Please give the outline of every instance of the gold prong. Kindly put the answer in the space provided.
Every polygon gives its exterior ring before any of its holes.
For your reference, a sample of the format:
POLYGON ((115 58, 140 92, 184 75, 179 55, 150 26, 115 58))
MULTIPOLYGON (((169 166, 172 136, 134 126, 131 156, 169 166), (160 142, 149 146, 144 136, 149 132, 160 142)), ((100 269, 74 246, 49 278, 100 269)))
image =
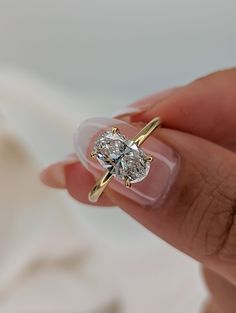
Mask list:
POLYGON ((113 134, 118 133, 119 133, 119 129, 116 127, 112 127, 112 132, 113 134))
POLYGON ((128 177, 127 179, 126 177, 125 182, 125 187, 130 188, 131 187, 131 183, 128 177))
POLYGON ((90 154, 91 157, 94 158, 95 158, 96 154, 93 150, 90 154))
POLYGON ((153 158, 152 156, 147 156, 146 160, 150 162, 154 159, 153 158))

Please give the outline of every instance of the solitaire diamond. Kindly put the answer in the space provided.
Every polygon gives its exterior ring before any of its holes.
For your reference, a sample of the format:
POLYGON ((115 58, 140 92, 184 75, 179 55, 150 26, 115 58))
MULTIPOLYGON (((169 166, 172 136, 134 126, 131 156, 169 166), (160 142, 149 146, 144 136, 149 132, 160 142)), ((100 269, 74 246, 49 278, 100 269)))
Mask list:
POLYGON ((127 138, 118 131, 115 127, 112 131, 107 131, 100 135, 96 141, 91 155, 97 158, 101 165, 105 168, 111 173, 115 175, 119 179, 125 181, 128 187, 131 183, 136 183, 142 181, 148 174, 150 167, 151 157, 147 156, 142 149, 141 149, 132 141, 127 138))

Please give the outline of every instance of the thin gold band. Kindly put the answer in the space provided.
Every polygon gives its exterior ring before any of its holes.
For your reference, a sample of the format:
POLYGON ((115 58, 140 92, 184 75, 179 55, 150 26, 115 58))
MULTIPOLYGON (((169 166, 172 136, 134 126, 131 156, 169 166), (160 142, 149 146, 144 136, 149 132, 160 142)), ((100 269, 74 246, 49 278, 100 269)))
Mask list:
MULTIPOLYGON (((95 203, 99 198, 111 180, 113 176, 108 170, 95 184, 91 191, 89 193, 88 197, 89 201, 95 203)), ((140 146, 151 134, 154 131, 161 125, 161 119, 158 117, 156 117, 147 124, 132 140, 137 146, 140 146)))

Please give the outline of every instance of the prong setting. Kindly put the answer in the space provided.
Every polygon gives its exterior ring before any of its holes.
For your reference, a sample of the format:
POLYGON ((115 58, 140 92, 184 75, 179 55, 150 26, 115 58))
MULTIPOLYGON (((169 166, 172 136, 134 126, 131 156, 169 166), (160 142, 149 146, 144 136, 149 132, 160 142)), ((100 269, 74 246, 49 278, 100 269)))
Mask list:
POLYGON ((118 128, 116 127, 112 127, 112 133, 115 134, 119 134, 120 132, 118 128))
POLYGON ((150 164, 152 157, 148 155, 133 141, 122 135, 117 127, 111 127, 111 129, 101 134, 96 141, 92 152, 90 157, 95 157, 102 166, 124 183, 125 187, 131 187, 131 183, 132 184, 142 181, 148 174, 150 168, 150 164))
POLYGON ((125 181, 125 187, 127 188, 131 188, 131 183, 129 178, 126 178, 125 181))
POLYGON ((146 161, 151 162, 152 162, 153 158, 152 156, 147 156, 146 161))
POLYGON ((93 150, 90 154, 91 159, 92 158, 95 158, 96 156, 96 152, 94 151, 93 150))

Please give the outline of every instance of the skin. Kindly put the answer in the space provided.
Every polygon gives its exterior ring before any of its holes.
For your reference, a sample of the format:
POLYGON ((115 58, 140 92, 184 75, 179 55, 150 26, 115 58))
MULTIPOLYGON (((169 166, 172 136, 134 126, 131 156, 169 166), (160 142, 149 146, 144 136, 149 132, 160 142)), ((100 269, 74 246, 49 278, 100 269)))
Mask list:
MULTIPOLYGON (((163 121, 163 128, 155 135, 176 150, 181 155, 181 169, 165 201, 160 207, 149 210, 140 206, 108 188, 96 205, 101 206, 118 206, 158 236, 174 246, 202 263, 204 276, 210 293, 209 302, 204 309, 204 313, 231 313, 236 312, 236 221, 235 217, 236 205, 236 69, 231 69, 212 74, 197 80, 183 87, 174 89, 165 95, 153 95, 137 102, 131 106, 141 109, 140 111, 118 117, 140 127, 156 116, 161 116, 163 121)), ((41 178, 44 183, 55 188, 66 188, 72 197, 83 203, 88 203, 87 196, 89 191, 94 183, 94 178, 75 157, 71 156, 70 158, 52 165, 43 171, 41 178)))

